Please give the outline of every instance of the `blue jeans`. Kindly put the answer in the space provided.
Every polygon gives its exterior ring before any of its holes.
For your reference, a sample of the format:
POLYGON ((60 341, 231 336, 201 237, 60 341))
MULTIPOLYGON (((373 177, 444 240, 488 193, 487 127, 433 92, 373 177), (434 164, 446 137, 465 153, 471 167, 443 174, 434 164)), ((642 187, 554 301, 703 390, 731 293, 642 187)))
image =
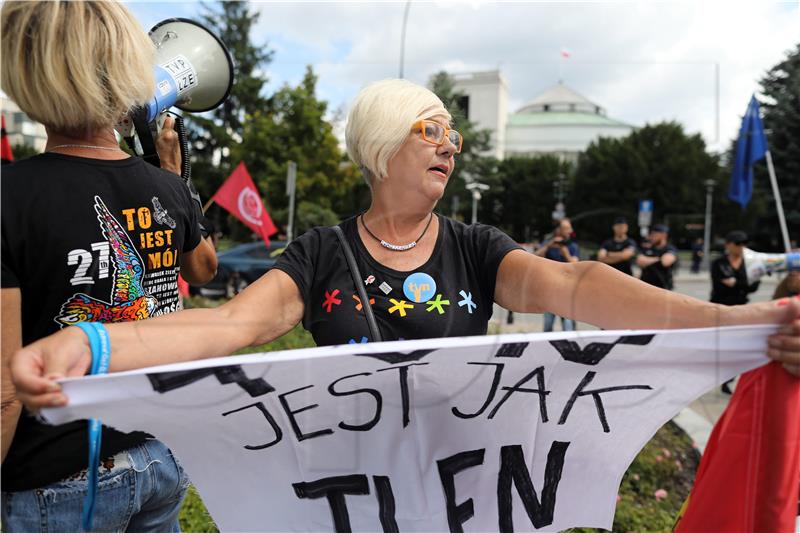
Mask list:
MULTIPOLYGON (((189 482, 182 468, 165 444, 153 439, 116 455, 113 467, 100 466, 93 524, 93 531, 114 531, 180 532, 178 516, 189 482)), ((2 528, 4 533, 25 532, 81 532, 81 516, 87 484, 85 479, 60 481, 34 490, 18 492, 3 492, 2 513, 2 528)))
MULTIPOLYGON (((554 326, 556 315, 548 312, 544 312, 544 332, 552 332, 554 326)), ((562 331, 575 331, 575 321, 571 319, 560 317, 562 322, 562 331)))

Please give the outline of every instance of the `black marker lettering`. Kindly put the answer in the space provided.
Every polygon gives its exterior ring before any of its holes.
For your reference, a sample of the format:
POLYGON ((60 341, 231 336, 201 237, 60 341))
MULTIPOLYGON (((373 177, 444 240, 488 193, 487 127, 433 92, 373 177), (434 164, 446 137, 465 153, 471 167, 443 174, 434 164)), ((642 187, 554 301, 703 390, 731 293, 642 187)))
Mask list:
POLYGON ((227 416, 233 413, 238 412, 253 407, 259 409, 268 422, 275 434, 275 439, 268 443, 261 445, 244 445, 244 448, 251 450, 258 450, 267 448, 279 442, 282 438, 282 432, 279 426, 273 417, 266 408, 263 403, 258 402, 237 409, 222 413, 222 416, 227 416))
POLYGON ((382 527, 384 533, 399 533, 399 529, 395 517, 395 501, 389 477, 385 476, 373 476, 373 480, 376 488, 376 495, 379 505, 379 516, 382 527))
POLYGON ((374 399, 376 403, 376 411, 374 417, 367 423, 360 425, 352 425, 348 424, 343 421, 339 423, 339 427, 346 430, 355 431, 367 431, 373 428, 379 422, 382 409, 382 398, 380 394, 377 390, 368 388, 362 389, 356 389, 351 391, 341 392, 334 390, 334 386, 341 381, 350 378, 360 376, 368 376, 372 373, 366 372, 342 377, 333 382, 329 385, 328 390, 331 395, 339 397, 363 393, 371 395, 374 399))
POLYGON ((461 412, 455 406, 452 409, 453 414, 458 417, 464 419, 474 418, 482 414, 485 410, 492 402, 496 393, 501 377, 502 372, 504 367, 504 363, 494 363, 468 362, 469 365, 488 365, 496 366, 492 382, 487 399, 479 410, 473 414, 465 414, 461 412))
POLYGON ((459 453, 442 460, 436 461, 445 496, 446 508, 449 528, 451 533, 463 533, 462 524, 474 516, 474 501, 470 498, 457 505, 456 500, 454 477, 459 472, 471 467, 483 464, 486 449, 479 449, 459 453))
POLYGON ((502 344, 496 353, 494 357, 502 357, 519 358, 530 343, 525 342, 523 343, 510 343, 502 344))
POLYGON ((502 446, 501 451, 501 464, 497 487, 499 522, 499 531, 505 533, 513 532, 513 516, 511 486, 513 482, 522 501, 527 514, 533 525, 537 529, 552 524, 553 520, 557 489, 562 475, 565 456, 569 443, 565 442, 554 441, 548 454, 542 490, 541 502, 538 498, 520 445, 502 446))
POLYGON ((312 482, 301 482, 292 484, 298 498, 317 499, 325 496, 329 503, 336 533, 351 533, 351 528, 345 500, 345 494, 360 495, 365 495, 369 494, 368 480, 366 475, 349 475, 347 476, 337 476, 320 479, 312 482))
POLYGON ((318 407, 318 404, 314 404, 306 406, 294 411, 292 411, 285 398, 287 396, 294 393, 314 387, 314 385, 309 385, 279 395, 279 400, 286 413, 298 441, 299 442, 308 439, 319 437, 324 435, 333 434, 332 430, 328 428, 305 434, 301 431, 296 419, 294 415, 318 407))
POLYGON ((535 393, 539 395, 539 400, 540 414, 543 422, 547 422, 548 418, 546 404, 546 396, 551 393, 545 389, 544 376, 544 367, 540 366, 532 371, 521 379, 512 387, 503 387, 503 390, 508 391, 489 414, 487 419, 492 419, 503 404, 514 392, 518 392, 535 393), (520 387, 535 375, 537 376, 538 389, 531 389, 520 387))
POLYGON ((606 418, 604 406, 600 395, 604 393, 622 390, 652 390, 652 387, 647 385, 634 385, 610 387, 586 391, 582 391, 593 379, 597 372, 589 371, 568 400, 560 417, 558 424, 563 425, 566 421, 576 400, 581 396, 592 395, 604 432, 609 433, 610 429, 606 418))
POLYGON ((395 368, 399 370, 400 387, 401 393, 402 406, 403 428, 407 427, 410 421, 409 412, 409 406, 408 377, 408 369, 412 366, 424 366, 430 363, 413 363, 408 365, 387 368, 376 370, 379 372, 390 370, 395 368))

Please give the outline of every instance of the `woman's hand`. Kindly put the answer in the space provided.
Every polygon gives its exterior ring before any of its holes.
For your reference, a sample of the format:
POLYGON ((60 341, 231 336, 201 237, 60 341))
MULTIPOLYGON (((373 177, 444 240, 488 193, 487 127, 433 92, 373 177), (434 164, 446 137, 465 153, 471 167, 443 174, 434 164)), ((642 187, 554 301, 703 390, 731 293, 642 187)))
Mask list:
POLYGON ((70 327, 33 343, 21 349, 14 354, 11 364, 12 378, 16 387, 18 396, 25 406, 35 411, 41 408, 66 405, 67 399, 56 380, 66 377, 84 376, 91 366, 92 356, 86 335, 78 328, 70 327))
POLYGON ((171 116, 167 116, 164 122, 159 135, 156 141, 156 149, 158 153, 160 161, 160 165, 162 169, 181 175, 181 168, 182 164, 179 139, 177 133, 174 129, 174 120, 171 116))
POLYGON ((800 295, 792 298, 785 298, 772 303, 780 309, 785 310, 783 325, 778 332, 769 337, 767 354, 771 359, 781 362, 786 370, 795 376, 800 377, 800 295))

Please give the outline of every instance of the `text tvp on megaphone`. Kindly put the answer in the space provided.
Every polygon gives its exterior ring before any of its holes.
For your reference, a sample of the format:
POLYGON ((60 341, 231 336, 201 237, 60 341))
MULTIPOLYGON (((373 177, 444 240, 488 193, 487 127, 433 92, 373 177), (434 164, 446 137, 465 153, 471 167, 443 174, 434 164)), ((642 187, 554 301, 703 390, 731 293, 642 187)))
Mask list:
MULTIPOLYGON (((158 23, 150 30, 150 36, 156 47, 155 94, 147 104, 132 111, 118 124, 116 129, 135 153, 156 166, 160 164, 154 141, 169 109, 173 107, 191 113, 210 111, 226 101, 234 84, 234 66, 232 58, 225 44, 202 24, 184 18, 171 18, 158 23)), ((182 119, 176 115, 175 129, 178 134, 181 148, 182 166, 181 175, 189 187, 195 200, 203 206, 191 183, 188 144, 182 119)))

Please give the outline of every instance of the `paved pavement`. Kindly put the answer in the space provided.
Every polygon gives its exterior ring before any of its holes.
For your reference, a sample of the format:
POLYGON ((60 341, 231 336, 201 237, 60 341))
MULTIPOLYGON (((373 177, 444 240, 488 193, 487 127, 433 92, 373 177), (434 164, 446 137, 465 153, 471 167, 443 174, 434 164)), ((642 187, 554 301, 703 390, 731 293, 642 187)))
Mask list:
MULTIPOLYGON (((699 398, 675 418, 675 422, 685 430, 695 442, 698 448, 703 451, 713 426, 724 410, 730 397, 722 393, 718 387, 699 398)), ((543 319, 541 314, 523 314, 515 313, 513 323, 507 324, 508 311, 496 305, 489 330, 494 333, 527 332, 538 332, 543 330, 543 319)), ((707 300, 710 294, 710 280, 707 273, 694 274, 684 271, 675 276, 675 291, 700 299, 707 300)), ((764 277, 757 292, 751 294, 750 301, 755 302, 770 300, 780 277, 764 277)), ((589 324, 579 323, 578 329, 584 331, 599 329, 589 324)), ((560 329, 560 321, 556 321, 556 330, 560 329)))

